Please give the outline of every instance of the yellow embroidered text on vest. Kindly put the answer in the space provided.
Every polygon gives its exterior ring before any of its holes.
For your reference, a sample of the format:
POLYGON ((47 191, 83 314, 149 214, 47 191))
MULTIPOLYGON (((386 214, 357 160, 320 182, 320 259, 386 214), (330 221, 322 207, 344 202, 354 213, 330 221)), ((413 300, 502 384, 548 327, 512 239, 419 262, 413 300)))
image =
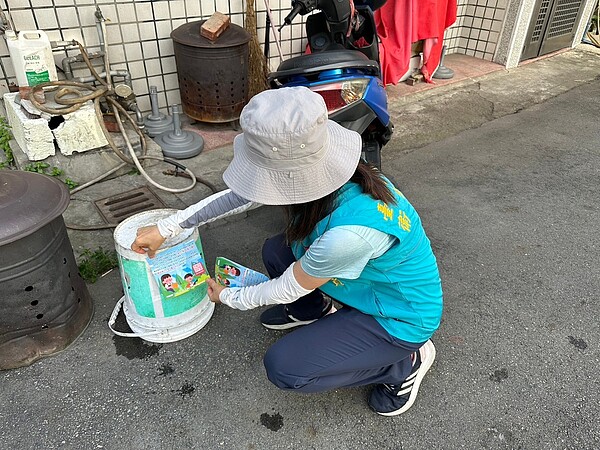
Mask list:
POLYGON ((405 231, 410 232, 411 226, 411 222, 409 217, 408 217, 404 211, 400 211, 398 217, 398 225, 405 231))
POLYGON ((378 211, 382 213, 383 215, 384 220, 393 220, 393 216, 394 212, 387 204, 383 203, 378 203, 377 206, 378 211))

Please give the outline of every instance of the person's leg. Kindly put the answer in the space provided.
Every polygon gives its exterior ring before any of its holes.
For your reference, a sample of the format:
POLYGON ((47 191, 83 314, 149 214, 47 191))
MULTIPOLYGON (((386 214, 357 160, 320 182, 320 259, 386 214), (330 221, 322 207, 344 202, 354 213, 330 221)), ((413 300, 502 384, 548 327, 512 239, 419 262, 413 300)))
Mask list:
POLYGON ((406 411, 414 404, 422 379, 431 366, 435 358, 436 352, 435 348, 431 340, 427 340, 414 354, 411 372, 401 383, 385 383, 376 385, 370 394, 368 402, 370 407, 376 412, 381 415, 388 416, 393 416, 401 414, 406 411))
POLYGON ((264 362, 269 380, 282 389, 303 392, 319 392, 337 388, 379 383, 401 383, 410 375, 412 367, 411 355, 422 345, 401 342, 390 336, 374 318, 351 308, 344 308, 283 337, 269 348, 264 357, 264 362))
POLYGON ((271 346, 265 355, 264 362, 269 380, 282 389, 309 393, 338 388, 377 383, 369 396, 368 405, 380 415, 391 416, 406 412, 414 403, 422 380, 435 359, 435 348, 431 341, 416 344, 401 341, 390 336, 374 318, 351 308, 343 309, 284 337, 271 346))
MULTIPOLYGON (((331 300, 325 299, 321 291, 316 290, 302 297, 294 302, 286 305, 278 305, 267 310, 261 317, 262 325, 277 329, 290 328, 295 325, 302 325, 306 322, 318 319, 331 309, 331 300), (284 319, 286 314, 296 320, 291 320, 280 326, 271 327, 264 321, 270 319, 270 317, 262 317, 272 315, 276 314, 284 319)), ((266 240, 262 249, 262 254, 263 262, 270 277, 275 278, 281 275, 296 260, 291 249, 286 243, 282 233, 266 240)))

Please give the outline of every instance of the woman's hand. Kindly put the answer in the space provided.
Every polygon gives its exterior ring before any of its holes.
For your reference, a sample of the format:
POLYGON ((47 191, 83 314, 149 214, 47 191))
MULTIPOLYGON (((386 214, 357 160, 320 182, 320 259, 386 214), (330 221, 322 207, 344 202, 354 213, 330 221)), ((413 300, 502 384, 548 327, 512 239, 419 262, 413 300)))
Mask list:
POLYGON ((225 288, 217 283, 216 282, 216 281, 212 279, 208 279, 207 281, 208 285, 208 294, 211 301, 216 304, 221 303, 220 300, 219 296, 221 292, 225 288))
POLYGON ((141 254, 147 254, 150 258, 154 257, 155 253, 165 241, 165 238, 160 234, 156 225, 151 226, 142 227, 137 230, 137 236, 130 248, 135 252, 141 254))

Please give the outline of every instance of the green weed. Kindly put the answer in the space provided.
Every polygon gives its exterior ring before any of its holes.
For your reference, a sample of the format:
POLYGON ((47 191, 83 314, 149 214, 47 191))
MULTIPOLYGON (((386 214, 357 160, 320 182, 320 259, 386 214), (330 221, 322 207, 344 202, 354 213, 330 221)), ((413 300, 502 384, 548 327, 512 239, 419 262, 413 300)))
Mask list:
MULTIPOLYGON (((4 153, 4 161, 0 161, 0 169, 9 168, 14 168, 14 156, 9 144, 12 137, 10 130, 10 126, 6 118, 0 116, 0 148, 4 153)), ((34 172, 51 176, 60 179, 64 174, 63 170, 55 166, 51 167, 48 163, 40 162, 34 162, 27 164, 24 168, 25 171, 34 172)), ((80 184, 66 177, 63 181, 71 191, 80 184)))
POLYGON ((5 117, 0 117, 0 149, 4 152, 5 160, 2 162, 0 162, 0 168, 5 168, 9 167, 14 166, 14 156, 9 144, 12 137, 10 130, 10 127, 5 117))
POLYGON ((80 185, 79 184, 79 183, 74 181, 69 178, 65 178, 65 180, 63 181, 68 187, 71 190, 80 185))
POLYGON ((81 260, 78 266, 80 274, 85 281, 90 283, 94 283, 105 273, 118 266, 118 259, 115 251, 107 251, 101 247, 96 250, 86 249, 82 253, 81 260))
MULTIPOLYGON (((49 163, 39 162, 33 162, 26 165, 23 170, 27 171, 34 172, 51 176, 60 179, 64 173, 64 171, 54 166, 50 167, 49 163)), ((71 190, 80 185, 79 183, 70 179, 71 178, 65 178, 63 181, 67 187, 71 190)))
MULTIPOLYGON (((34 162, 27 164, 24 168, 25 172, 26 171, 49 175, 48 171, 46 170, 50 167, 48 163, 38 162, 34 162)), ((53 166, 53 170, 58 168, 54 167, 53 166)))
POLYGON ((63 170, 56 167, 52 167, 52 169, 49 175, 53 177, 59 177, 63 174, 63 170))

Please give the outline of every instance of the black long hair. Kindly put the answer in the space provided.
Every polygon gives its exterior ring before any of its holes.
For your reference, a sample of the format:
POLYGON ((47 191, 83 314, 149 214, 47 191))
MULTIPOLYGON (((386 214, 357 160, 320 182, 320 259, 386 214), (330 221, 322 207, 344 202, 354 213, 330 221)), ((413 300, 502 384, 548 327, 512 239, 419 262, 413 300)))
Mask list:
MULTIPOLYGON (((335 208, 335 201, 339 191, 337 190, 321 198, 307 203, 288 205, 284 207, 287 225, 285 230, 285 234, 287 242, 300 241, 307 237, 315 227, 317 223, 331 213, 335 208)), ((361 160, 358 165, 350 181, 359 185, 364 193, 371 195, 374 199, 379 200, 385 203, 394 203, 395 200, 389 186, 383 178, 380 171, 373 166, 361 160)))

